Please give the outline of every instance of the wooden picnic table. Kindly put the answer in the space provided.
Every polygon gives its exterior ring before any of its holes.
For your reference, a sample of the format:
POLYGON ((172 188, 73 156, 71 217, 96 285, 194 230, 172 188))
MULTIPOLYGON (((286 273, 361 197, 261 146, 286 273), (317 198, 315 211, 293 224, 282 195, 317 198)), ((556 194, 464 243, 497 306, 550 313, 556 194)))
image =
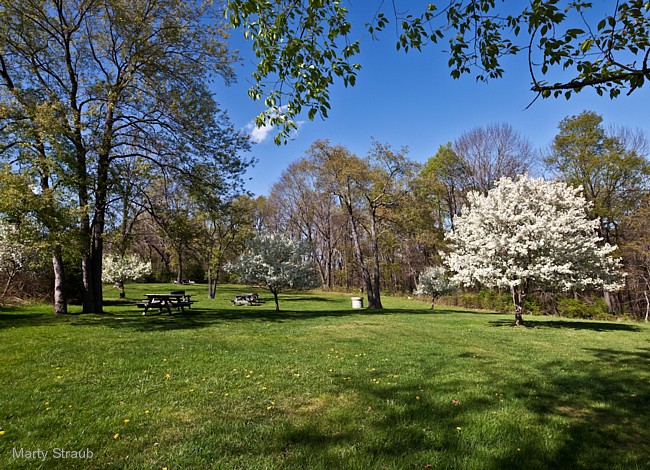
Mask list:
POLYGON ((236 295, 234 299, 230 301, 235 305, 253 305, 259 302, 259 296, 255 293, 243 293, 245 294, 236 295))
POLYGON ((148 299, 137 305, 145 308, 144 309, 143 315, 146 315, 148 310, 152 308, 157 308, 161 310, 166 307, 168 314, 172 315, 172 307, 179 307, 184 313, 184 306, 190 307, 192 302, 190 299, 191 296, 184 293, 158 293, 144 294, 148 299))

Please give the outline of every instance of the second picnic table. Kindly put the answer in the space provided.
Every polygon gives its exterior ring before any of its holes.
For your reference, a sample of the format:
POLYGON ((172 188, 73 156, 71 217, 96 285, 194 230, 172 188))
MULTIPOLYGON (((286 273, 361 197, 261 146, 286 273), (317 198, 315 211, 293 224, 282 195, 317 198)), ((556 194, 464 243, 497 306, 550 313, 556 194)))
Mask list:
POLYGON ((191 306, 192 301, 190 299, 190 295, 183 293, 171 293, 167 294, 159 293, 153 293, 151 294, 145 294, 148 300, 140 305, 144 307, 143 315, 145 315, 150 308, 157 308, 161 309, 166 308, 169 314, 172 315, 172 307, 179 307, 184 313, 184 306, 191 306))

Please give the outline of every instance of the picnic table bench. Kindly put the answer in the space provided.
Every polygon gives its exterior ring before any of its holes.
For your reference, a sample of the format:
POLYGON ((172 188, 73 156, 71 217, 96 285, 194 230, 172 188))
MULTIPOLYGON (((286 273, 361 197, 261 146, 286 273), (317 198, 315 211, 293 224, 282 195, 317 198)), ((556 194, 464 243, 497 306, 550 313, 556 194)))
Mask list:
POLYGON ((245 305, 256 305, 261 302, 257 293, 246 293, 244 294, 236 295, 234 299, 231 300, 231 303, 238 306, 245 305))
POLYGON ((146 315, 149 309, 153 309, 158 308, 161 313, 163 309, 166 309, 171 316, 172 312, 172 308, 176 308, 184 312, 185 307, 191 308, 192 303, 197 302, 192 300, 191 299, 191 295, 185 293, 185 291, 173 291, 170 293, 160 293, 144 294, 147 298, 138 303, 137 302, 137 307, 144 308, 143 315, 146 315))

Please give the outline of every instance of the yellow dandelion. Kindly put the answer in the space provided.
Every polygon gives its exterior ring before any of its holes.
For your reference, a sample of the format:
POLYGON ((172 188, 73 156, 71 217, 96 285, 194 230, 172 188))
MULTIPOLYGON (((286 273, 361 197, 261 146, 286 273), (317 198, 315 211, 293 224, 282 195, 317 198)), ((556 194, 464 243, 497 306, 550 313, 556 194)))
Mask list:
POLYGON ((145 410, 144 412, 145 414, 149 414, 151 412, 149 410, 145 410))
POLYGON ((463 429, 459 426, 457 427, 456 428, 457 431, 461 431, 463 429))
POLYGON ((57 377, 56 375, 56 379, 62 379, 62 376, 58 375, 57 377))
POLYGON ((51 408, 52 407, 47 407, 46 406, 45 411, 49 411, 51 408))
POLYGON ((416 396, 415 399, 419 401, 420 400, 420 396, 416 396))
POLYGON ((51 403, 46 401, 46 402, 43 404, 48 405, 51 403))
POLYGON ((131 421, 129 419, 125 419, 122 421, 126 424, 127 424, 131 421))
POLYGON ((0 432, 0 436, 3 436, 6 432, 7 431, 1 430, 0 432))
POLYGON ((168 372, 166 375, 165 373, 165 378, 167 379, 171 378, 171 376, 168 372))
POLYGON ((113 437, 114 439, 118 439, 119 437, 119 433, 115 433, 113 437))
POLYGON ((274 406, 267 406, 267 410, 271 410, 273 407, 274 406))

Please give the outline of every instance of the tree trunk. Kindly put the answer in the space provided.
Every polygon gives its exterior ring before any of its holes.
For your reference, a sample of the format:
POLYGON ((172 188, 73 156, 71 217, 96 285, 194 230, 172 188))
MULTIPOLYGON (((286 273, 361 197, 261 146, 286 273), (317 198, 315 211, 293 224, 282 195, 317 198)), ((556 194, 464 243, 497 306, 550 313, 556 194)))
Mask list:
POLYGON ((519 326, 523 325, 523 302, 525 294, 521 286, 512 286, 511 289, 513 301, 515 308, 515 326, 519 326))
POLYGON ((65 292, 65 275, 64 266, 61 253, 61 246, 57 245, 54 249, 52 260, 54 276, 54 315, 68 314, 67 305, 67 300, 65 292))
POLYGON ((278 297, 278 292, 275 290, 270 291, 273 293, 275 304, 275 311, 278 312, 280 311, 278 297))
POLYGON ((93 225, 93 239, 91 255, 93 299, 94 299, 92 313, 103 313, 103 289, 102 278, 103 234, 104 225, 103 222, 105 208, 97 210, 102 211, 102 214, 98 216, 103 220, 93 225))
POLYGON ((614 312, 614 307, 612 299, 612 296, 610 292, 604 289, 603 292, 603 297, 605 302, 607 306, 607 309, 609 314, 613 314, 614 312))
POLYGON ((125 298, 125 290, 124 281, 120 280, 119 280, 115 282, 114 287, 118 289, 119 291, 119 297, 121 298, 125 298))
POLYGON ((178 261, 177 276, 176 281, 178 285, 182 284, 183 278, 183 262, 181 253, 179 248, 178 253, 178 261))
POLYGON ((368 309, 377 308, 371 278, 370 273, 366 265, 361 247, 359 233, 352 209, 351 203, 346 202, 346 206, 350 222, 353 242, 356 260, 361 270, 362 275, 368 300, 368 309))
POLYGON ((380 296, 380 266, 379 247, 376 224, 375 214, 373 210, 372 218, 371 233, 373 244, 373 249, 374 267, 373 274, 374 285, 372 286, 374 299, 374 304, 372 308, 369 301, 369 308, 381 309, 383 308, 380 296))
POLYGON ((216 291, 218 283, 219 274, 220 268, 220 266, 217 266, 215 270, 213 275, 209 273, 209 298, 213 300, 216 296, 216 291))

